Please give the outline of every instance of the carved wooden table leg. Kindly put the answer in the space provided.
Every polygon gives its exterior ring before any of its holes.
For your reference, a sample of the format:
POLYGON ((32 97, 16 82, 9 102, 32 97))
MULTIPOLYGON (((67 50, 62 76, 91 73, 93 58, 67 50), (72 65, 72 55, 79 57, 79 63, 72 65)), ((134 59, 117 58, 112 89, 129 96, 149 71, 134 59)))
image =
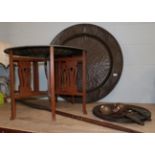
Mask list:
POLYGON ((82 62, 83 66, 82 64, 82 73, 83 71, 82 76, 82 84, 83 88, 82 86, 82 90, 83 96, 82 94, 83 100, 83 104, 82 102, 83 106, 83 113, 86 114, 87 114, 86 107, 86 53, 87 52, 83 51, 82 58, 83 59, 82 62))
POLYGON ((14 81, 15 76, 14 78, 15 74, 14 76, 14 69, 13 58, 13 54, 11 51, 9 55, 10 67, 10 89, 11 103, 11 118, 12 120, 16 118, 16 111, 15 96, 14 92, 15 84, 14 86, 15 79, 14 81))
POLYGON ((38 62, 33 62, 33 74, 34 72, 33 77, 34 91, 37 92, 39 92, 39 75, 38 66, 38 62))
POLYGON ((50 87, 49 92, 50 90, 50 101, 51 105, 52 119, 55 120, 56 120, 56 113, 55 115, 56 107, 56 99, 55 94, 56 96, 55 91, 55 72, 54 65, 55 67, 54 62, 54 48, 52 47, 50 47, 50 60, 49 75, 50 87))

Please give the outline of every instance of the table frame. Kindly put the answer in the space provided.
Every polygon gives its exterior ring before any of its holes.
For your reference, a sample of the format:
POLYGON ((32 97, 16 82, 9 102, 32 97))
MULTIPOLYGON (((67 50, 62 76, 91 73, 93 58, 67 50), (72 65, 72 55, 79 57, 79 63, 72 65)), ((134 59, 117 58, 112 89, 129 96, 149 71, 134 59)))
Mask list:
MULTIPOLYGON (((34 96, 46 95, 47 91, 40 91, 39 88, 39 75, 38 62, 45 62, 50 61, 49 70, 49 74, 48 83, 49 81, 48 89, 48 94, 50 102, 51 108, 52 120, 56 120, 56 108, 57 96, 60 95, 73 95, 69 90, 68 93, 64 92, 65 93, 57 91, 56 90, 55 67, 55 60, 56 62, 55 53, 55 48, 51 46, 49 49, 50 56, 49 59, 45 58, 43 58, 19 56, 14 55, 13 50, 8 53, 9 54, 10 68, 10 87, 11 107, 11 118, 13 121, 16 117, 16 100, 34 96), (20 81, 19 89, 17 92, 15 89, 15 69, 14 64, 17 64, 18 68, 18 74, 20 81), (31 69, 31 65, 33 69, 33 90, 31 90, 30 85, 31 85, 30 81, 31 77, 31 69)), ((82 95, 82 110, 84 114, 87 114, 86 107, 86 51, 83 50, 82 53, 81 57, 76 57, 73 56, 75 62, 79 61, 79 58, 82 63, 82 91, 80 95, 81 97, 82 95)), ((75 96, 80 94, 78 91, 74 93, 74 97, 75 96)), ((68 58, 64 58, 62 59, 66 59, 66 63, 68 58)))

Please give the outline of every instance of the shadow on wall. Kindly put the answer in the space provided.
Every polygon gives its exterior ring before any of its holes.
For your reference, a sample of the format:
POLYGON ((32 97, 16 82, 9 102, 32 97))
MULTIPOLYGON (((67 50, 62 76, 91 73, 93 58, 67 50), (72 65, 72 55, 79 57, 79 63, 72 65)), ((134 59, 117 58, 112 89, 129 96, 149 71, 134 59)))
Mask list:
POLYGON ((4 51, 7 47, 8 48, 12 46, 8 43, 2 42, 0 40, 0 63, 4 64, 6 67, 9 63, 9 60, 8 55, 4 53, 4 51))

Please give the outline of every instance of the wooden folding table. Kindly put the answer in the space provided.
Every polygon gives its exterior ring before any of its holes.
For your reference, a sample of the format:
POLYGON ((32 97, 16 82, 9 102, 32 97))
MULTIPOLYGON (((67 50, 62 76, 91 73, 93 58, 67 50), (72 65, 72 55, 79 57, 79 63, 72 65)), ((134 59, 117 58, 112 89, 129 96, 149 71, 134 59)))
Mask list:
POLYGON ((22 99, 35 96, 46 95, 48 96, 51 104, 52 119, 55 120, 56 118, 56 102, 58 96, 65 96, 65 95, 74 97, 77 96, 82 96, 82 109, 84 114, 86 114, 86 56, 86 50, 71 47, 61 46, 25 46, 21 47, 16 47, 10 48, 5 50, 5 53, 9 54, 10 66, 10 87, 11 109, 11 120, 16 118, 16 99, 22 99), (39 72, 39 66, 40 62, 45 62, 43 63, 49 64, 48 71, 47 79, 48 91, 41 91, 39 85, 40 81, 39 72), (18 89, 16 82, 18 76, 19 82, 18 89), (81 82, 81 87, 78 87, 79 83, 79 79, 81 82))

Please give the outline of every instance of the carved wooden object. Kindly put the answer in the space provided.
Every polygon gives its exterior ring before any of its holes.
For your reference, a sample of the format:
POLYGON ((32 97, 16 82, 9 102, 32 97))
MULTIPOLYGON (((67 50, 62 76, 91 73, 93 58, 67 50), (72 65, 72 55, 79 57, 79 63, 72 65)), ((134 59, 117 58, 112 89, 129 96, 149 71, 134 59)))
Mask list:
POLYGON ((52 119, 55 120, 56 118, 56 100, 57 96, 62 95, 68 95, 73 97, 77 96, 81 96, 83 100, 82 109, 84 114, 86 114, 86 57, 86 52, 80 49, 74 52, 74 48, 58 46, 40 46, 36 47, 21 47, 6 49, 5 52, 9 54, 10 62, 10 93, 12 106, 11 111, 11 119, 15 119, 16 115, 16 99, 20 99, 30 97, 44 95, 48 95, 51 105, 52 119), (48 83, 48 91, 40 91, 39 86, 39 70, 38 68, 39 62, 46 62, 50 60, 49 73, 49 77, 47 81, 48 83), (78 65, 79 63, 82 64, 82 91, 79 91, 77 87, 78 65), (18 73, 19 83, 18 90, 15 90, 15 65, 18 69, 18 73), (69 55, 68 53, 69 50, 69 55))
POLYGON ((30 92, 32 91, 31 84, 31 62, 29 61, 19 61, 18 63, 18 67, 19 83, 20 83, 19 88, 19 92, 22 93, 30 92))
POLYGON ((38 62, 47 61, 47 59, 43 59, 39 58, 40 59, 34 58, 22 57, 18 57, 13 55, 13 52, 10 52, 9 57, 10 55, 10 93, 12 106, 11 115, 11 119, 15 119, 16 115, 16 105, 15 100, 32 96, 38 96, 47 94, 47 91, 40 91, 39 88, 39 75, 38 66, 38 62), (17 74, 19 79, 19 83, 18 90, 15 89, 15 82, 16 84, 15 77, 15 67, 17 67, 17 74), (32 76, 34 77, 33 82, 32 84, 32 76))
POLYGON ((77 69, 78 61, 75 61, 77 60, 73 58, 63 59, 59 58, 61 59, 56 60, 56 77, 57 75, 56 80, 57 78, 56 93, 59 94, 63 94, 68 93, 72 95, 76 95, 78 91, 77 88, 77 69))

